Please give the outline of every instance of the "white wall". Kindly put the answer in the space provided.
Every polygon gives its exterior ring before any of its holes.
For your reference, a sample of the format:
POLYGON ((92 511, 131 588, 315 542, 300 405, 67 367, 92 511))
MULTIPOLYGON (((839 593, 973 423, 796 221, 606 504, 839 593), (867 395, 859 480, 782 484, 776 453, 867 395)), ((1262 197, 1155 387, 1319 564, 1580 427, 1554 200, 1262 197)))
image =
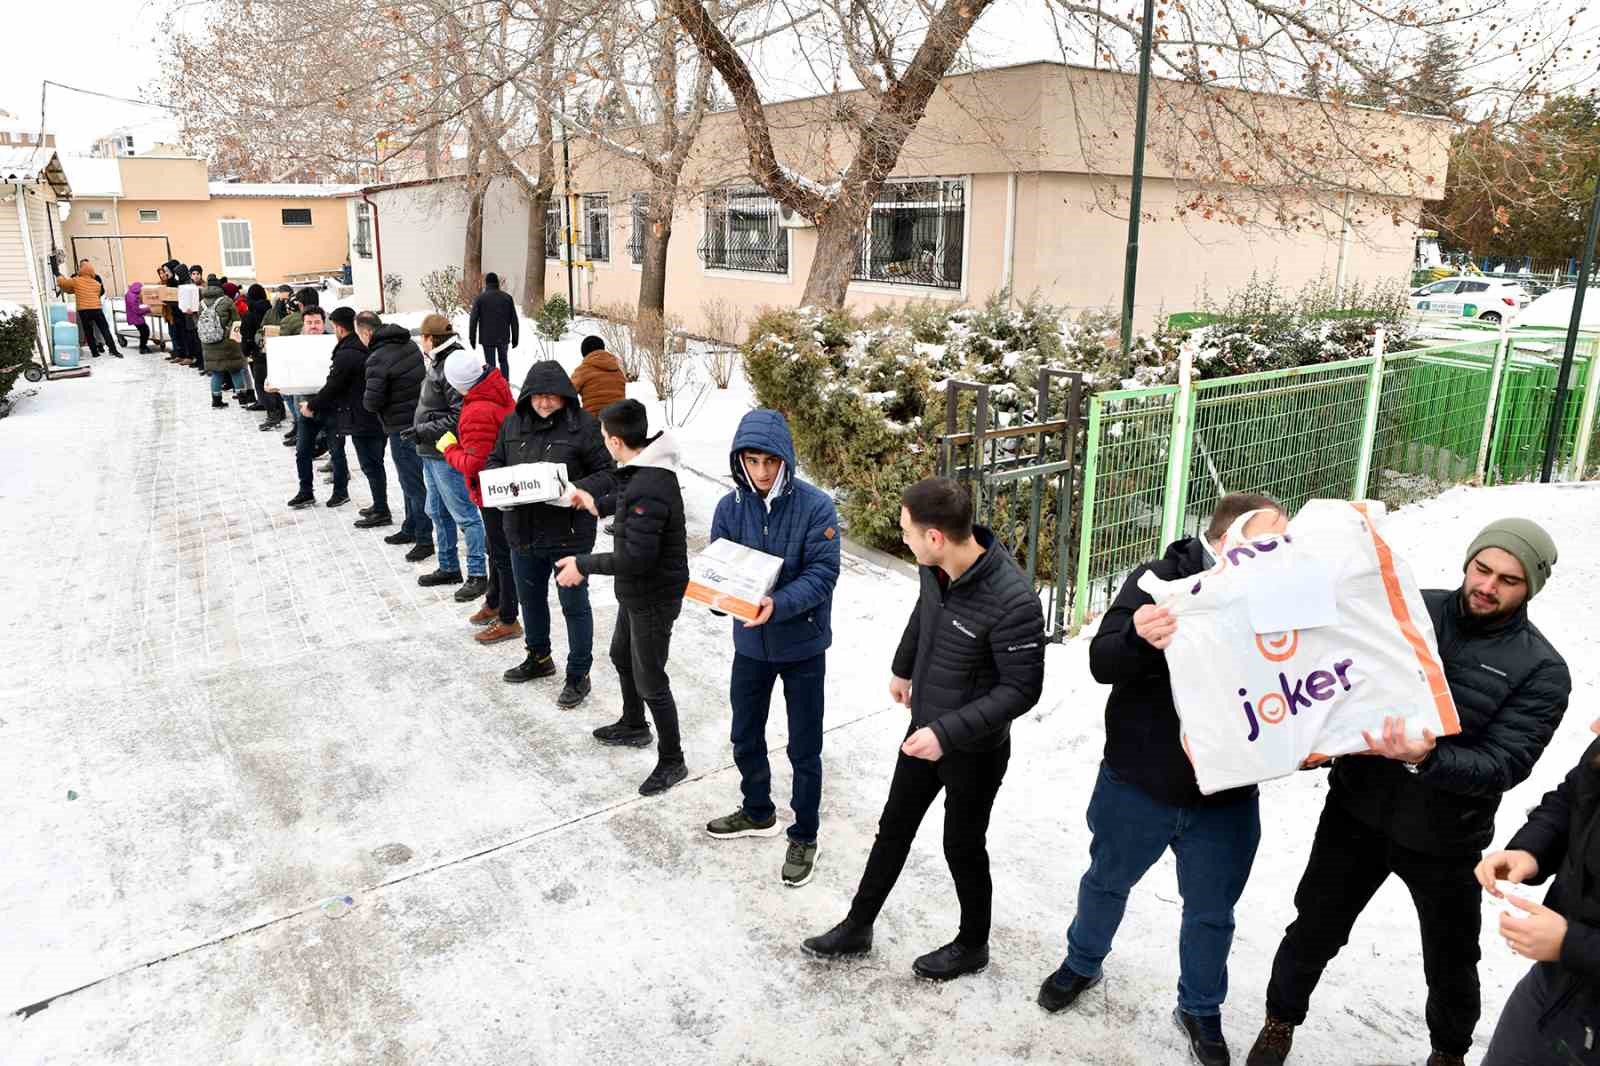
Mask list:
MULTIPOLYGON (((370 192, 369 198, 378 208, 378 228, 384 274, 400 274, 403 282, 396 304, 397 310, 422 310, 430 307, 421 283, 425 273, 450 266, 461 267, 468 199, 463 182, 443 182, 370 192)), ((483 270, 500 274, 503 288, 519 299, 526 272, 527 204, 519 186, 510 180, 494 180, 485 203, 483 242, 483 270)), ((378 307, 376 296, 368 297, 359 273, 355 274, 357 297, 378 307)), ((377 268, 375 258, 368 268, 375 277, 377 268)), ((361 260, 352 257, 352 264, 358 271, 361 260)), ((352 206, 351 230, 354 234, 354 210, 352 206)))
POLYGON ((356 243, 358 225, 357 218, 358 206, 363 201, 357 196, 346 199, 347 231, 349 238, 349 258, 352 268, 352 283, 354 291, 351 301, 357 309, 378 310, 381 306, 381 281, 378 271, 378 251, 375 238, 372 242, 373 248, 370 257, 364 258, 357 252, 356 243))

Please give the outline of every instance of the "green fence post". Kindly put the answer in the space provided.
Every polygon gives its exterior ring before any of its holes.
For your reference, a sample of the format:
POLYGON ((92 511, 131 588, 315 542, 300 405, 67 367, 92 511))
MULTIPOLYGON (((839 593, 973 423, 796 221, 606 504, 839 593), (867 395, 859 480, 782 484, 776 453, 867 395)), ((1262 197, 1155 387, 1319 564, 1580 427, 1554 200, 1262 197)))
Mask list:
POLYGON ((1372 347, 1372 363, 1369 370, 1369 379, 1352 500, 1366 499, 1370 470, 1373 454, 1383 383, 1385 333, 1380 326, 1375 332, 1372 347))
POLYGON ((1476 481, 1480 484, 1486 484, 1490 454, 1497 433, 1499 397, 1511 350, 1510 326, 1502 321, 1499 340, 1491 366, 1490 385, 1484 417, 1483 431, 1475 474, 1476 481))
POLYGON ((1087 443, 1082 484, 1082 503, 1077 573, 1072 622, 1073 626, 1082 626, 1087 611, 1096 486, 1096 468, 1100 442, 1099 435, 1103 405, 1102 397, 1095 395, 1090 399, 1090 411, 1086 436, 1087 443))
POLYGON ((1574 481, 1582 481, 1596 413, 1597 401, 1600 397, 1600 381, 1596 381, 1595 346, 1594 338, 1585 338, 1586 346, 1584 372, 1584 395, 1578 424, 1570 479, 1574 481))
POLYGON ((1186 340, 1180 348, 1178 390, 1174 403, 1160 542, 1162 547, 1176 540, 1185 509, 1188 460, 1190 455, 1194 412, 1193 365, 1196 343, 1186 340))

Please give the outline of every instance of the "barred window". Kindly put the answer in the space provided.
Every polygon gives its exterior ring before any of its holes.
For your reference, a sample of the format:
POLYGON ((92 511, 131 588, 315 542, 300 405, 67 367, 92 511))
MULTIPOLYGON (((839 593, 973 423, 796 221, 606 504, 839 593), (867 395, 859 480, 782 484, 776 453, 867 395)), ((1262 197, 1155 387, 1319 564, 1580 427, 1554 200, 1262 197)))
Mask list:
POLYGON ((366 202, 358 201, 356 205, 356 223, 355 250, 358 257, 365 259, 373 258, 370 207, 366 202))
POLYGON ((961 289, 965 208, 965 185, 960 178, 886 182, 878 193, 871 212, 854 278, 858 280, 949 289, 961 289))
POLYGON ((785 274, 789 266, 788 232, 779 225, 778 205, 762 188, 713 189, 706 194, 703 235, 697 251, 707 268, 737 271, 785 274))
POLYGON ((563 238, 561 221, 562 211, 561 200, 552 195, 546 206, 544 236, 546 260, 559 260, 563 259, 563 238))
POLYGON ((584 258, 596 262, 610 262, 609 247, 610 227, 608 194, 584 194, 582 198, 584 258))
POLYGON ((310 208, 282 208, 281 213, 281 224, 285 226, 312 226, 312 213, 310 208))
POLYGON ((648 223, 648 194, 639 192, 631 194, 630 207, 631 224, 630 229, 629 250, 632 263, 636 265, 642 264, 645 229, 648 223))

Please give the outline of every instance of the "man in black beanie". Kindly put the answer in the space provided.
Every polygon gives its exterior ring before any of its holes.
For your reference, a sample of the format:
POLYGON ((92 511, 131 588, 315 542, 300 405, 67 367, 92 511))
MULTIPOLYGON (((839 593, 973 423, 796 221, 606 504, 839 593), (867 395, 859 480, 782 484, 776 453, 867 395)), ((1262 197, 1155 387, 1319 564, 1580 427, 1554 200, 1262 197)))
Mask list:
POLYGON ((1282 1066, 1323 970, 1346 942, 1357 917, 1391 873, 1402 878, 1418 908, 1427 989, 1426 1020, 1433 1048, 1427 1066, 1463 1066, 1481 1010, 1478 974, 1481 894, 1474 870, 1492 837, 1501 796, 1528 777, 1566 711, 1572 681, 1564 660, 1528 618, 1527 603, 1549 581, 1558 550, 1546 531, 1528 519, 1508 518, 1491 523, 1470 543, 1460 589, 1423 591, 1460 723, 1459 735, 1407 737, 1402 719, 1387 719, 1380 737, 1366 736, 1372 752, 1334 760, 1330 789, 1295 901, 1297 915, 1278 948, 1267 993, 1267 1019, 1247 1059, 1247 1066, 1282 1066))

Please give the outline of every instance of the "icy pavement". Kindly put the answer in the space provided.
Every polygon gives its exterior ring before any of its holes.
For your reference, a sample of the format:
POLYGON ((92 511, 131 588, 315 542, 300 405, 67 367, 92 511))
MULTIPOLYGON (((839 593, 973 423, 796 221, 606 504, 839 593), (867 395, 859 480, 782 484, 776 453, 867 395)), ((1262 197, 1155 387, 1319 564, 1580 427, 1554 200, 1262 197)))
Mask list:
MULTIPOLYGON (((357 471, 350 507, 292 512, 293 455, 236 408, 213 412, 199 376, 136 356, 96 362, 93 379, 43 384, 0 424, 0 508, 16 534, 0 609, 0 813, 7 836, 0 882, 0 1063, 494 1063, 1181 1062, 1185 1053, 1169 1018, 1176 978, 1177 893, 1168 859, 1135 892, 1104 983, 1071 1015, 1047 1018, 1032 1002, 1038 981, 1058 963, 1088 845, 1083 815, 1101 742, 1104 691, 1087 677, 1082 640, 1051 651, 1047 699, 1015 729, 1015 752, 989 835, 996 884, 993 962, 984 975, 937 987, 911 977, 910 959, 954 935, 956 904, 940 852, 937 807, 879 924, 875 955, 858 965, 828 966, 801 956, 797 942, 842 917, 871 841, 905 718, 884 693, 889 656, 915 592, 905 577, 848 557, 835 611, 821 852, 816 879, 798 891, 779 884, 783 840, 711 841, 700 827, 739 801, 727 740, 728 623, 687 608, 675 632, 673 668, 692 780, 653 801, 636 795, 653 753, 596 746, 588 731, 619 713, 606 647, 616 611, 605 583, 597 591, 595 696, 576 712, 557 711, 553 682, 508 687, 498 674, 521 657, 520 644, 480 648, 450 592, 420 589, 400 552, 350 525, 367 496, 357 471)), ((1533 614, 1574 667, 1574 706, 1551 750, 1502 810, 1500 841, 1586 745, 1597 657, 1587 593, 1599 575, 1588 539, 1600 516, 1600 489, 1528 488, 1455 492, 1391 520, 1388 534, 1426 584, 1456 581, 1462 547, 1488 517, 1521 512, 1550 525, 1564 556, 1533 614)), ((1369 909, 1320 989, 1294 1062, 1418 1061, 1427 1053, 1416 921, 1404 889, 1391 882, 1369 909)), ((1264 846, 1240 910, 1226 1027, 1239 1060, 1258 1026, 1265 979, 1324 794, 1319 773, 1264 788, 1264 846)), ((1486 928, 1482 1041, 1524 967, 1486 928)), ((691 525, 703 533, 718 487, 688 476, 691 525)), ((789 790, 780 702, 770 728, 777 799, 789 790)), ((715 469, 715 427, 699 423, 704 468, 715 469)), ((716 419, 738 417, 732 397, 711 407, 716 419)))

